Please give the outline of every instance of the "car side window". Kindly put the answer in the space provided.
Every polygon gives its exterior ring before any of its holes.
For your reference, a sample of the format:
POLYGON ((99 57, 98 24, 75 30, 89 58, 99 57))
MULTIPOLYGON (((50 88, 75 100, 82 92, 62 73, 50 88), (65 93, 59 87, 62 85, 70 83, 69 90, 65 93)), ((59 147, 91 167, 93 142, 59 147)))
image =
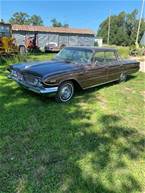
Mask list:
POLYGON ((99 51, 95 53, 94 59, 94 63, 97 64, 102 64, 100 63, 104 64, 105 56, 104 51, 99 51))
POLYGON ((105 54, 105 61, 111 63, 112 62, 116 62, 117 58, 116 57, 115 52, 111 51, 106 51, 105 54))

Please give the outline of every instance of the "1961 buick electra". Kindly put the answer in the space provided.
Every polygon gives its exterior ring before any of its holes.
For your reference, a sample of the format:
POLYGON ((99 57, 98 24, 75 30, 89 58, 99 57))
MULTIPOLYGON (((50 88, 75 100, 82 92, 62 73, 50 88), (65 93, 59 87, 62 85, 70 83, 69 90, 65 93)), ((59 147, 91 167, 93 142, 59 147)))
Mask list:
POLYGON ((45 61, 29 63, 14 64, 8 68, 10 73, 8 77, 14 80, 20 85, 27 89, 37 93, 48 94, 55 94, 57 101, 61 102, 65 102, 69 101, 72 97, 74 93, 76 86, 78 86, 83 89, 85 89, 117 80, 121 81, 125 81, 129 74, 137 72, 139 69, 139 62, 135 61, 123 60, 119 57, 117 50, 112 48, 106 48, 84 47, 66 47, 58 53, 53 60, 49 61, 45 61))

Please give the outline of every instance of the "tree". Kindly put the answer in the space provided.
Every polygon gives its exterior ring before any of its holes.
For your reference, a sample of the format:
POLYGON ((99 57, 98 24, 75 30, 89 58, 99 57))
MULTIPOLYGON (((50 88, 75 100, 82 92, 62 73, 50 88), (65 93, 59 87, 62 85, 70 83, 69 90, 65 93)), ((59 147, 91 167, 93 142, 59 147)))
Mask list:
POLYGON ((135 42, 135 40, 137 33, 138 19, 137 18, 138 10, 135 9, 134 11, 128 14, 126 14, 126 29, 128 37, 129 41, 128 39, 128 44, 131 45, 133 45, 135 42))
POLYGON ((52 26, 55 27, 62 27, 62 26, 61 22, 58 22, 55 18, 51 20, 52 26))
MULTIPOLYGON (((138 21, 137 16, 138 12, 136 9, 130 13, 122 12, 117 15, 115 15, 111 16, 111 20, 110 37, 110 44, 113 44, 126 46, 135 44, 135 37, 136 39, 138 21)), ((107 18, 100 24, 99 29, 97 35, 102 37, 105 43, 107 43, 108 27, 108 19, 110 18, 107 18)), ((139 39, 141 39, 143 33, 145 28, 145 23, 142 19, 142 22, 140 30, 140 34, 139 39)))
POLYGON ((12 24, 27 25, 43 25, 43 21, 41 17, 37 15, 33 15, 30 17, 27 13, 21 12, 16 12, 16 14, 15 12, 9 20, 10 23, 12 24))
POLYGON ((0 22, 5 23, 4 19, 0 19, 0 22))
POLYGON ((69 24, 63 24, 60 22, 55 19, 57 18, 55 18, 51 20, 52 26, 55 27, 67 27, 65 28, 69 27, 69 24))
POLYGON ((63 27, 68 28, 69 26, 69 24, 64 24, 63 27))
POLYGON ((31 25, 35 25, 42 26, 43 25, 43 21, 41 17, 36 15, 32 15, 30 19, 29 20, 29 24, 31 25))
POLYGON ((30 23, 29 22, 29 15, 27 13, 21 12, 16 12, 16 14, 15 12, 9 20, 10 23, 13 24, 18 24, 22 25, 30 23))

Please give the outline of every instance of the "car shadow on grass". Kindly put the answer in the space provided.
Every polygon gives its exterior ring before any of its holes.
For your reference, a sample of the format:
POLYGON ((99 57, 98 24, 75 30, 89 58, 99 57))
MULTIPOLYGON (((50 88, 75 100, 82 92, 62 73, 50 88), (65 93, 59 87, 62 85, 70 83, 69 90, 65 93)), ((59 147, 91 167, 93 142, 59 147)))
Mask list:
MULTIPOLYGON (((145 144, 145 137, 139 133, 136 128, 126 127, 121 124, 122 118, 113 114, 105 114, 100 112, 99 116, 95 115, 95 120, 91 122, 91 116, 94 111, 88 107, 84 109, 80 103, 90 97, 94 89, 90 89, 86 94, 82 93, 81 97, 76 97, 68 104, 56 104, 53 99, 34 94, 30 92, 22 90, 14 84, 4 80, 5 82, 1 88, 0 100, 2 113, 0 118, 1 124, 0 135, 2 144, 1 148, 0 169, 0 191, 5 193, 12 192, 35 192, 42 193, 46 192, 57 193, 72 193, 76 192, 83 193, 133 193, 142 191, 142 185, 132 172, 130 165, 134 161, 143 159, 145 144)), ((113 83, 106 86, 114 85, 113 83)))

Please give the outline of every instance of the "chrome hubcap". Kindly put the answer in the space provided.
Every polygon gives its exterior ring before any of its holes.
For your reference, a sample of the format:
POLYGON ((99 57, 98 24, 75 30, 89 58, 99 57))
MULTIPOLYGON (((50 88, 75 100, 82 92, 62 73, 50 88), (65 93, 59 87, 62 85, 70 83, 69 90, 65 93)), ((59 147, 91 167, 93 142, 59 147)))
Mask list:
POLYGON ((72 96, 73 92, 73 88, 71 84, 67 84, 61 89, 60 93, 60 97, 62 101, 66 101, 70 99, 72 96))

